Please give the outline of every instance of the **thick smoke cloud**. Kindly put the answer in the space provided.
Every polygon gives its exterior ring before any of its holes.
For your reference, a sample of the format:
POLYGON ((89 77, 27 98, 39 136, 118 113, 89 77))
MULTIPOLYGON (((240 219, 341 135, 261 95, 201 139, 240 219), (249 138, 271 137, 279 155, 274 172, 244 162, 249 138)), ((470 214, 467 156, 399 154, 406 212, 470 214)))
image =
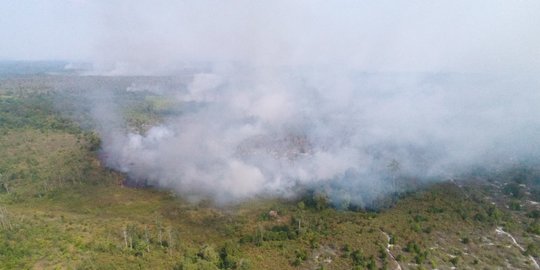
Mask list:
MULTIPOLYGON (((172 188, 195 199, 209 195, 221 203, 259 196, 292 196, 305 188, 323 189, 332 196, 333 202, 366 205, 381 196, 406 187, 395 178, 413 178, 417 181, 445 180, 478 167, 500 169, 520 162, 536 160, 540 144, 540 120, 537 106, 540 96, 538 80, 519 78, 520 85, 517 89, 515 75, 512 81, 485 75, 396 75, 350 74, 343 79, 324 71, 300 75, 288 70, 284 72, 264 71, 274 73, 269 80, 248 74, 196 74, 186 90, 163 94, 186 108, 182 114, 166 118, 162 124, 152 127, 145 134, 122 132, 109 127, 104 135, 104 149, 107 153, 109 165, 127 173, 133 179, 172 188)), ((112 112, 107 112, 107 122, 112 112)))
POLYGON ((446 179, 478 167, 499 168, 519 162, 537 160, 540 143, 540 81, 534 73, 540 70, 539 58, 540 35, 535 35, 540 22, 534 11, 540 8, 537 2, 505 3, 474 3, 455 1, 443 3, 414 2, 409 6, 387 2, 351 2, 274 1, 267 3, 248 1, 207 1, 141 4, 114 2, 93 6, 103 18, 103 33, 98 42, 96 57, 96 71, 113 75, 177 75, 188 67, 204 70, 193 75, 186 87, 168 89, 159 93, 180 105, 183 114, 171 116, 142 134, 122 130, 113 104, 97 102, 95 116, 102 123, 103 146, 109 166, 125 172, 132 178, 169 188, 194 199, 210 196, 219 202, 227 203, 259 196, 290 197, 305 189, 323 190, 330 195, 334 203, 366 205, 383 195, 406 188, 399 179, 414 179, 421 182, 446 179))

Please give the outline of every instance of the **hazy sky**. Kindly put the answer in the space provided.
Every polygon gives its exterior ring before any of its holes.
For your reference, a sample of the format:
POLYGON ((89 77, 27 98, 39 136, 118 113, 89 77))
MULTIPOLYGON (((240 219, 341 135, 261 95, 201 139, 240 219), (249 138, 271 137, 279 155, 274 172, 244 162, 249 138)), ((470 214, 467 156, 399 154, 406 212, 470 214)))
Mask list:
POLYGON ((0 59, 13 60, 85 59, 89 59, 93 52, 96 34, 100 30, 95 24, 99 19, 92 15, 94 11, 89 10, 85 1, 52 0, 24 0, 20 1, 0 0, 0 36, 2 41, 0 45, 0 59))
POLYGON ((108 66, 137 66, 166 67, 180 61, 199 60, 241 60, 265 65, 272 64, 304 65, 315 64, 329 64, 346 65, 369 70, 476 71, 525 71, 540 70, 540 1, 277 1, 181 1, 21 0, 0 0, 0 59, 50 59, 87 60, 108 66))

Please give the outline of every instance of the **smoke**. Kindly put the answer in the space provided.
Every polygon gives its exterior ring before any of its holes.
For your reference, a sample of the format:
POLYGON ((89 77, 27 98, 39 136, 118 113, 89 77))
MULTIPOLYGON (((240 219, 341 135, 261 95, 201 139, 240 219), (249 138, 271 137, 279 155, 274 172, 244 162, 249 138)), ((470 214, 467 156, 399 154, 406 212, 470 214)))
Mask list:
MULTIPOLYGON (((443 3, 414 2, 406 5, 386 2, 273 1, 266 3, 247 1, 215 1, 138 3, 114 1, 93 5, 98 14, 104 18, 95 58, 96 72, 117 75, 137 74, 178 76, 196 68, 187 81, 164 89, 157 86, 146 86, 160 96, 174 103, 182 113, 165 115, 163 121, 143 132, 134 132, 124 128, 115 104, 102 97, 96 103, 94 117, 102 125, 103 147, 108 165, 126 173, 133 179, 172 189, 189 198, 198 199, 209 196, 220 203, 228 203, 260 196, 292 197, 306 189, 324 190, 336 205, 368 205, 381 196, 407 188, 405 179, 427 182, 446 179, 478 167, 499 168, 518 162, 536 160, 540 143, 540 79, 532 74, 540 70, 540 35, 535 34, 539 20, 534 11, 540 7, 537 2, 504 3, 452 1, 443 3)), ((125 91, 137 91, 133 85, 125 91)))
MULTIPOLYGON (((537 81, 518 81, 526 84, 516 88, 516 81, 478 75, 396 75, 350 74, 342 79, 323 71, 307 74, 288 71, 284 72, 265 71, 264 74, 273 73, 270 80, 247 74, 228 74, 207 73, 194 75, 187 88, 162 94, 163 98, 174 100, 183 113, 165 117, 164 121, 142 133, 123 131, 110 125, 102 132, 109 165, 128 174, 132 179, 175 190, 194 199, 210 196, 219 202, 224 203, 260 196, 279 196, 290 197, 305 189, 324 189, 337 204, 345 200, 358 205, 368 205, 378 197, 407 188, 397 180, 413 178, 420 182, 444 180, 478 167, 495 169, 538 158, 540 123, 537 105, 540 100, 537 81)), ((100 119, 109 123, 114 112, 106 111, 100 119)))

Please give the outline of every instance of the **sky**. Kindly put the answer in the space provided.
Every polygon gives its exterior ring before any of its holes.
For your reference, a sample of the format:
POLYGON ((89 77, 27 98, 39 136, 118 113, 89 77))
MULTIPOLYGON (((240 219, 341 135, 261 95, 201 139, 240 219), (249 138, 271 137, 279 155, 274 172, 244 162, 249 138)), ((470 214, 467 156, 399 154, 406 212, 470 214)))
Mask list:
POLYGON ((540 70, 540 1, 294 1, 178 1, 26 0, 14 1, 0 0, 0 60, 55 60, 90 61, 106 69, 129 69, 138 72, 171 70, 176 63, 190 61, 234 61, 249 62, 256 65, 342 65, 372 71, 398 71, 519 72, 540 70))
POLYGON ((42 0, 17 1, 1 0, 0 5, 0 35, 2 42, 0 46, 0 59, 7 60, 90 60, 96 31, 100 29, 94 25, 97 20, 88 9, 88 5, 83 1, 42 0))

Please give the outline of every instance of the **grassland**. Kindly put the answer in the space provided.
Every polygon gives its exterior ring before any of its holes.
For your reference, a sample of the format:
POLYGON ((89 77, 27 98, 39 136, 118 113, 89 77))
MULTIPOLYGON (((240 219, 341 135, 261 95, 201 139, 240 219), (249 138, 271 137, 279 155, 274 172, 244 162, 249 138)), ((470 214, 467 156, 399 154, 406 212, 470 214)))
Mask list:
MULTIPOLYGON (((533 259, 539 260, 540 237, 538 194, 539 170, 527 167, 437 183, 413 192, 395 195, 395 205, 377 210, 338 210, 331 207, 325 197, 308 195, 292 200, 262 198, 224 207, 205 201, 194 204, 187 202, 170 191, 127 187, 123 185, 124 176, 103 166, 97 156, 100 141, 90 129, 84 129, 55 110, 57 95, 45 86, 40 87, 41 81, 22 78, 22 83, 0 84, 0 269, 404 269, 535 269, 533 259), (505 234, 499 230, 510 233, 522 247, 523 251, 505 234)), ((150 121, 158 121, 159 113, 171 113, 166 103, 158 98, 141 94, 131 94, 132 98, 125 111, 140 129, 150 121)))

